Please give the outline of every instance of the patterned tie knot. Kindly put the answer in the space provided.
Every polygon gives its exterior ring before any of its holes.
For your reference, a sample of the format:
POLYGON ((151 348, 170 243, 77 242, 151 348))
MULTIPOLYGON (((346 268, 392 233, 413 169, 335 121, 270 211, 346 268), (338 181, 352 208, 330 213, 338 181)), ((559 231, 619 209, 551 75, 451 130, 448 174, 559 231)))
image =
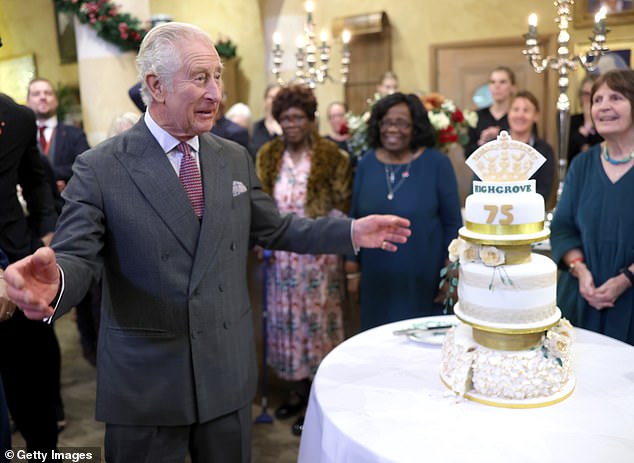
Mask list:
POLYGON ((177 150, 183 154, 180 167, 179 177, 185 189, 187 195, 193 207, 195 213, 198 218, 202 218, 204 207, 204 196, 200 172, 195 159, 191 152, 189 145, 183 141, 177 146, 177 150))

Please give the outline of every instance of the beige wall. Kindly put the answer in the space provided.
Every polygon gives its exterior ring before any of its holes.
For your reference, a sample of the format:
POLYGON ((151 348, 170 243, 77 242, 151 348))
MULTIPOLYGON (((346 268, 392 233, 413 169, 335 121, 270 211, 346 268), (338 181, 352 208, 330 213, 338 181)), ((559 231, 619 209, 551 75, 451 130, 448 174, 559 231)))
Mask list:
POLYGON ((238 99, 250 105, 257 116, 262 110, 262 95, 268 81, 273 79, 264 72, 265 64, 263 37, 261 22, 260 9, 257 2, 253 0, 224 0, 220 1, 196 0, 181 1, 165 0, 150 0, 152 14, 165 13, 171 16, 174 20, 188 22, 195 24, 207 31, 215 41, 229 38, 237 47, 238 62, 236 76, 227 75, 227 78, 236 77, 239 97, 230 96, 230 100, 238 99))
MULTIPOLYGON (((387 12, 392 28, 394 71, 399 75, 403 91, 430 90, 429 45, 435 44, 521 36, 525 32, 528 14, 533 11, 540 16, 540 33, 556 33, 555 10, 551 0, 535 0, 529 3, 504 0, 448 0, 441 2, 434 0, 366 0, 362 1, 316 0, 315 17, 319 27, 329 27, 334 18, 377 11, 387 12)), ((152 14, 167 13, 177 20, 195 23, 208 31, 214 39, 228 36, 237 46, 239 61, 238 81, 240 97, 251 106, 256 116, 261 114, 263 89, 272 79, 267 63, 268 53, 265 49, 264 24, 280 15, 300 17, 303 13, 303 0, 191 0, 180 2, 169 0, 149 0, 152 14)), ((3 0, 0 12, 0 33, 6 45, 0 50, 0 59, 31 53, 35 55, 38 73, 56 82, 77 85, 77 65, 60 65, 57 47, 52 2, 45 0, 3 0)), ((330 100, 343 98, 341 85, 325 84, 316 91, 323 110, 330 100)), ((631 25, 612 26, 607 41, 634 39, 631 25)), ((586 41, 591 29, 571 29, 573 43, 586 41)), ((334 68, 338 69, 336 53, 333 58, 334 68)))
MULTIPOLYGON (((61 83, 68 85, 78 86, 77 64, 60 64, 56 32, 56 26, 52 1, 42 0, 2 0, 0 8, 0 35, 4 44, 0 51, 0 61, 23 55, 34 54, 36 69, 38 75, 48 78, 55 84, 61 83)), ((3 87, 3 82, 0 82, 0 92, 3 87)), ((25 96, 20 102, 24 103, 25 96)))
MULTIPOLYGON (((391 25, 392 37, 393 71, 398 74, 402 91, 431 91, 430 84, 430 45, 475 40, 521 37, 526 32, 528 15, 534 11, 540 19, 539 34, 554 34, 558 31, 554 20, 556 12, 552 0, 535 0, 528 2, 501 0, 395 0, 391 1, 381 0, 348 1, 332 0, 316 0, 314 17, 318 27, 329 26, 334 18, 380 11, 386 11, 391 25)), ((262 0, 265 5, 264 16, 289 15, 301 13, 304 2, 300 0, 262 0)), ((343 98, 342 86, 326 84, 317 93, 322 111, 321 124, 325 123, 323 113, 328 102, 343 98)), ((608 36, 608 47, 610 41, 629 37, 634 44, 634 34, 632 25, 610 26, 611 31, 608 36)), ((571 28, 571 43, 586 42, 591 33, 591 28, 577 29, 571 28)))

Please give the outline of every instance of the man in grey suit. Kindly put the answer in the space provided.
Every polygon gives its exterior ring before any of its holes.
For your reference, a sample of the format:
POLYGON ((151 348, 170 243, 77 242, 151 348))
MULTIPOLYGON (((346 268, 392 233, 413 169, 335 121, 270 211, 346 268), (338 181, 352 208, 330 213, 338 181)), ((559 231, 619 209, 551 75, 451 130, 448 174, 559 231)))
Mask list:
POLYGON ((360 219, 306 219, 279 215, 271 198, 263 193, 247 150, 209 133, 221 96, 221 62, 208 34, 194 26, 173 22, 153 28, 144 39, 137 60, 148 110, 136 126, 76 158, 72 176, 64 192, 65 204, 52 245, 8 267, 5 273, 9 296, 30 319, 58 318, 82 298, 92 278, 103 270, 103 303, 99 337, 96 418, 106 423, 105 450, 108 463, 183 461, 189 450, 193 462, 250 462, 251 403, 255 394, 257 373, 252 316, 247 287, 247 253, 251 244, 303 253, 348 253, 359 247, 380 247, 391 252, 410 235, 408 220, 393 216, 371 216, 360 219), (202 178, 202 197, 187 190, 192 179, 202 178), (178 180, 184 164, 188 165, 188 179, 178 180), (197 170, 190 171, 191 155, 197 170))

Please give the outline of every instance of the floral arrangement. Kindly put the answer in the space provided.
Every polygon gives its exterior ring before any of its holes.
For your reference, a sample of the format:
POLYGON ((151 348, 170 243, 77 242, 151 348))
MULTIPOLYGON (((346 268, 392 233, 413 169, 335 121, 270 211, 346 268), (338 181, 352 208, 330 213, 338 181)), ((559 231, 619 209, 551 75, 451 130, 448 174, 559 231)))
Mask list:
POLYGON ((468 132, 469 128, 475 128, 478 120, 477 112, 469 110, 463 110, 457 107, 453 101, 437 93, 431 93, 420 98, 428 112, 428 116, 431 123, 435 130, 436 148, 445 151, 450 144, 457 143, 464 147, 469 141, 469 136, 468 132))
POLYGON ((57 11, 74 14, 82 24, 89 24, 95 29, 98 36, 107 41, 114 44, 124 51, 133 51, 138 49, 143 38, 149 29, 149 24, 144 24, 138 19, 127 13, 121 13, 115 4, 107 0, 88 1, 82 0, 53 0, 57 11))
POLYGON ((492 246, 482 246, 471 243, 459 238, 456 239, 452 240, 448 248, 450 262, 462 261, 467 262, 474 262, 479 260, 486 266, 496 267, 505 263, 505 251, 492 246))
POLYGON ((505 254, 504 250, 491 246, 486 246, 474 244, 458 238, 451 241, 448 247, 449 259, 450 263, 441 269, 440 276, 439 290, 447 284, 447 289, 443 302, 445 314, 451 309, 457 300, 458 272, 460 262, 481 262, 485 265, 494 268, 489 286, 489 290, 493 290, 496 274, 502 284, 512 286, 513 283, 503 266, 505 262, 505 254))
POLYGON ((359 160, 369 147, 367 139, 367 124, 370 118, 372 109, 374 105, 381 97, 379 93, 375 93, 372 98, 368 98, 367 103, 368 107, 364 113, 360 115, 356 115, 351 112, 347 112, 346 117, 346 123, 340 129, 340 134, 350 134, 350 138, 348 140, 348 145, 350 153, 359 160))
MULTIPOLYGON (((150 25, 146 23, 128 13, 121 12, 116 4, 108 0, 54 0, 54 4, 57 11, 76 15, 80 23, 92 25, 99 37, 117 46, 123 51, 137 51, 144 37, 150 29, 150 25)), ((236 56, 236 47, 229 39, 221 38, 216 42, 215 46, 220 57, 228 59, 236 56)))
POLYGON ((567 319, 562 318, 556 325, 546 332, 540 347, 544 358, 552 357, 557 364, 561 367, 563 367, 563 363, 562 358, 568 358, 571 346, 574 340, 573 327, 567 319))

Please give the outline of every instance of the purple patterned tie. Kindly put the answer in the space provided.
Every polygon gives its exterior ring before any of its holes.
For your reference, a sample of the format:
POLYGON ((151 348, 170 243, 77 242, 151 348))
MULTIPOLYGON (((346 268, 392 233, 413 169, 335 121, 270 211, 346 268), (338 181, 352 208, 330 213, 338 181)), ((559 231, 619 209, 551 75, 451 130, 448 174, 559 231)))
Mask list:
POLYGON ((201 177, 195 158, 191 153, 189 145, 185 142, 181 142, 176 149, 183 154, 180 167, 179 177, 186 191, 187 195, 191 202, 195 213, 198 218, 202 218, 204 207, 204 198, 201 177))

